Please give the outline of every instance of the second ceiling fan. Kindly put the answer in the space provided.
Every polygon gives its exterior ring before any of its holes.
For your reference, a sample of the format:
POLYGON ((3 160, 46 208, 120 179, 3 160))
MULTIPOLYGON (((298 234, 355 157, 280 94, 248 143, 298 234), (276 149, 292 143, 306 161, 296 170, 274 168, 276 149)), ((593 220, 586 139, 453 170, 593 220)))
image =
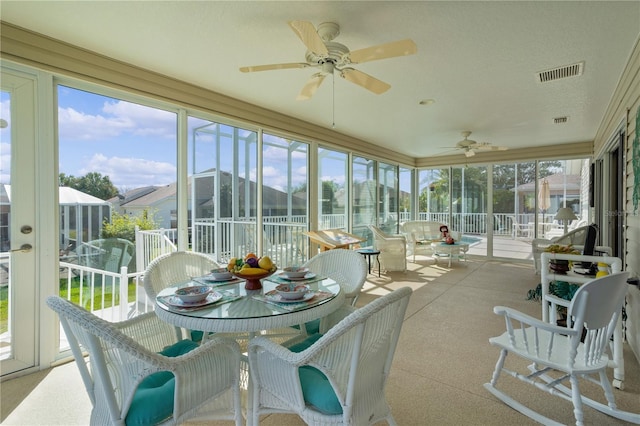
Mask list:
POLYGON ((468 139, 472 132, 470 131, 464 131, 461 133, 464 139, 457 143, 455 149, 459 150, 463 150, 466 157, 471 157, 475 155, 476 151, 503 151, 509 148, 502 146, 495 146, 487 142, 477 142, 474 140, 468 139))
POLYGON ((394 57, 411 55, 417 53, 417 46, 412 40, 407 39, 374 46, 367 48, 351 51, 343 44, 332 41, 340 32, 339 24, 328 22, 319 24, 317 30, 309 21, 289 21, 289 25, 307 48, 305 58, 307 62, 298 62, 241 67, 240 72, 252 72, 285 69, 315 67, 321 70, 312 75, 296 99, 301 100, 310 99, 320 86, 326 76, 335 74, 376 94, 382 94, 392 87, 388 84, 350 66, 350 65, 394 57))

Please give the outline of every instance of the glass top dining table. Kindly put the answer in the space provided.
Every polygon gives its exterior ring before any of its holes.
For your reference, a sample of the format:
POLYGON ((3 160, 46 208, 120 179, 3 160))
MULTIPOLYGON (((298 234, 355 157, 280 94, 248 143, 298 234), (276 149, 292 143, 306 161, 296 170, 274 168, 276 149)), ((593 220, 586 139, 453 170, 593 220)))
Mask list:
POLYGON ((277 273, 270 277, 262 279, 262 290, 245 290, 245 280, 236 280, 223 283, 204 281, 201 277, 166 288, 159 293, 155 301, 156 313, 161 320, 178 327, 207 332, 225 333, 246 332, 250 333, 302 324, 328 315, 337 310, 344 302, 344 295, 338 283, 331 279, 317 276, 307 280, 295 281, 296 285, 303 284, 308 286, 313 295, 306 296, 306 300, 290 303, 277 303, 270 295, 277 285, 285 281, 277 273), (216 293, 215 298, 223 296, 219 302, 200 307, 180 307, 174 297, 176 289, 195 285, 210 285, 216 293))

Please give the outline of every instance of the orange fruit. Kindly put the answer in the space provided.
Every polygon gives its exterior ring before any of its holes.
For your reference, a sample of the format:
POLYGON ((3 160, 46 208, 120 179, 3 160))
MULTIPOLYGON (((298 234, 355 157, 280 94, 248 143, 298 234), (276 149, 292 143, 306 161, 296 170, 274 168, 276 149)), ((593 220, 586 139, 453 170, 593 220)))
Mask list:
POLYGON ((245 262, 248 259, 253 258, 257 258, 256 254, 252 253, 248 253, 245 257, 245 262))

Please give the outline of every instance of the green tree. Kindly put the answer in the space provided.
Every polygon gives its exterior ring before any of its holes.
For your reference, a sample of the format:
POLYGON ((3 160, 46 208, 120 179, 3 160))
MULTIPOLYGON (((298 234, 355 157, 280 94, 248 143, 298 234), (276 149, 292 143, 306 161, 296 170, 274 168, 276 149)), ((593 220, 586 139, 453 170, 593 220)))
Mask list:
POLYGON ((96 172, 91 172, 81 177, 76 177, 62 173, 59 176, 59 186, 67 186, 101 199, 106 200, 116 196, 119 192, 108 176, 104 176, 96 172))
POLYGON ((129 216, 125 214, 113 213, 110 222, 106 220, 103 224, 102 238, 122 238, 130 241, 135 242, 135 229, 137 225, 140 230, 146 230, 157 229, 158 225, 154 218, 154 214, 149 212, 148 210, 144 210, 141 216, 129 216))

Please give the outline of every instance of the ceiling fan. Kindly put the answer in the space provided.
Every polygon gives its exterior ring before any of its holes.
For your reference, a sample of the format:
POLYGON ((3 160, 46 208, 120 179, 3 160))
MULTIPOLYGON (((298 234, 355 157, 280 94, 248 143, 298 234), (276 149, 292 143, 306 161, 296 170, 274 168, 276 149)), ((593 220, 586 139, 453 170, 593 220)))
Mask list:
POLYGON ((308 49, 305 56, 306 62, 288 63, 240 67, 241 72, 250 72, 311 67, 318 68, 320 71, 312 75, 301 91, 297 98, 299 100, 306 100, 312 97, 327 75, 337 75, 376 94, 382 94, 392 86, 350 66, 371 61, 415 54, 418 46, 411 40, 407 39, 374 46, 367 48, 351 51, 343 44, 331 41, 340 34, 340 28, 338 24, 330 22, 319 23, 317 30, 311 22, 295 20, 288 23, 292 29, 308 49))
POLYGON ((461 133, 464 139, 458 142, 457 143, 454 149, 459 150, 463 150, 466 157, 471 157, 475 155, 476 151, 503 151, 508 149, 508 147, 500 146, 495 146, 487 142, 477 142, 474 140, 468 139, 472 132, 470 131, 464 131, 461 133))

